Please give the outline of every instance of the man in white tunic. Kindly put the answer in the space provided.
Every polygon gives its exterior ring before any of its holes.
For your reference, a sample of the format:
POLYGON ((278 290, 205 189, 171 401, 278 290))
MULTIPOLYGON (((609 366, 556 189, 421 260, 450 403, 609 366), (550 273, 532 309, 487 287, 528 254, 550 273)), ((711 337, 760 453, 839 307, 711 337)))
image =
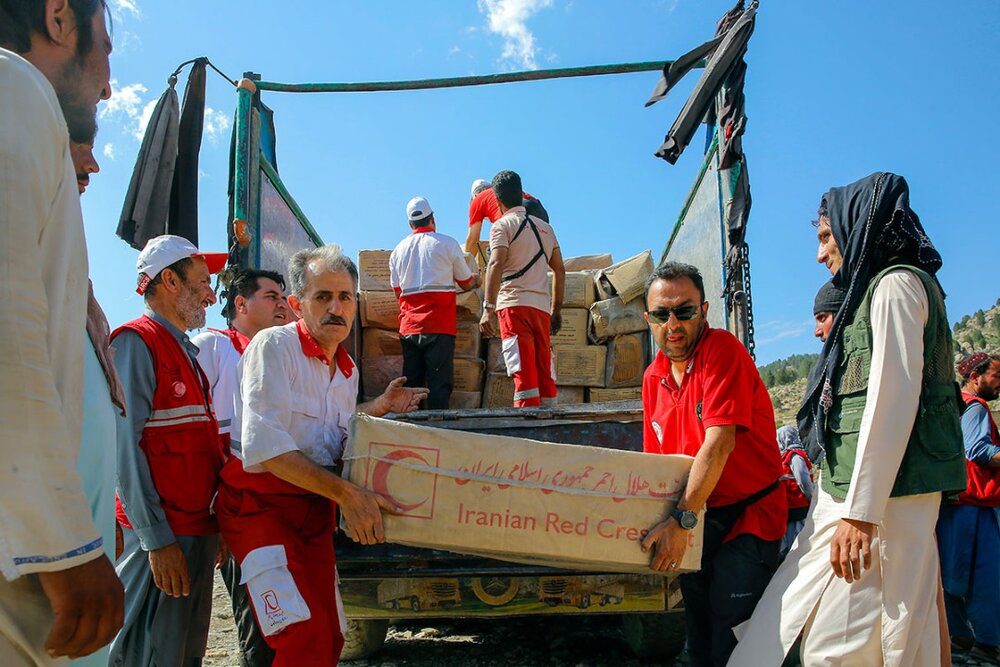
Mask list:
POLYGON ((937 603, 939 568, 934 533, 942 492, 961 490, 966 485, 957 399, 951 368, 952 342, 941 290, 934 276, 942 262, 909 205, 907 183, 895 174, 878 173, 848 186, 832 189, 823 197, 818 224, 819 260, 848 293, 823 350, 820 371, 813 378, 799 413, 800 431, 812 431, 824 449, 819 487, 802 533, 765 592, 750 621, 736 629, 741 640, 728 663, 735 666, 778 666, 800 635, 802 665, 819 665, 939 665, 942 653, 937 603))

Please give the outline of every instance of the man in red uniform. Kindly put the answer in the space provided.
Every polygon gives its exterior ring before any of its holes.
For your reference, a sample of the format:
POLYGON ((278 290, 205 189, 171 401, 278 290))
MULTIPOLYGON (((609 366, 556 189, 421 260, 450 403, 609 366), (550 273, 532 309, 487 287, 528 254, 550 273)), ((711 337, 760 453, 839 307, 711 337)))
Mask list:
MULTIPOLYGON (((478 257, 480 253, 479 243, 483 221, 487 220, 491 223, 495 222, 503 215, 496 197, 489 182, 483 179, 477 179, 473 182, 469 210, 469 229, 465 245, 465 251, 478 257)), ((525 192, 523 196, 522 204, 526 206, 528 213, 549 223, 548 214, 538 199, 525 192)))
POLYGON ((338 475, 351 415, 358 409, 370 415, 413 411, 427 395, 427 389, 402 387, 406 377, 398 378, 375 400, 357 407, 358 369, 341 343, 348 337, 357 309, 357 270, 353 262, 334 245, 299 252, 291 259, 288 274, 290 289, 289 303, 301 320, 263 330, 248 343, 239 366, 239 392, 232 431, 231 456, 224 469, 215 508, 223 534, 240 567, 259 629, 275 653, 274 667, 328 667, 337 664, 343 644, 344 620, 337 590, 333 541, 335 509, 338 505, 351 537, 365 545, 384 541, 380 511, 394 510, 387 499, 355 486, 338 475))
MULTIPOLYGON (((207 377, 224 451, 229 452, 237 377, 237 366, 248 343, 260 330, 289 323, 288 308, 284 295, 285 283, 281 275, 271 270, 246 269, 237 273, 227 289, 223 314, 230 326, 224 330, 209 329, 192 338, 199 350, 198 360, 207 377)), ((238 564, 230 554, 220 569, 222 576, 231 597, 239 647, 241 667, 269 666, 273 659, 273 653, 257 629, 245 590, 240 584, 241 574, 238 564)))
POLYGON ((695 266, 668 261, 656 269, 647 282, 646 318, 659 349, 643 380, 644 452, 689 455, 695 457, 685 491, 671 517, 651 528, 641 545, 651 552, 651 568, 668 573, 680 563, 688 544, 688 534, 699 522, 698 512, 706 508, 702 570, 679 576, 685 603, 686 630, 692 666, 725 665, 737 641, 731 628, 748 619, 778 564, 779 543, 786 530, 787 500, 779 481, 782 474, 772 403, 750 355, 730 332, 709 328, 702 276, 695 266))
POLYGON ((397 245, 390 255, 390 283, 397 296, 400 306, 399 327, 403 356, 403 371, 409 387, 426 386, 429 390, 427 409, 448 409, 453 383, 454 355, 457 330, 456 286, 464 291, 478 287, 478 276, 472 273, 456 240, 449 236, 437 232, 434 214, 427 199, 417 196, 408 201, 406 212, 412 232, 397 245))
POLYGON ((211 507, 224 457, 207 380, 197 360, 198 350, 184 332, 204 326, 207 306, 216 303, 210 276, 224 268, 227 253, 201 253, 187 239, 166 234, 149 240, 138 259, 138 292, 144 297, 147 313, 112 332, 113 358, 126 395, 127 417, 118 418, 118 522, 122 526, 124 550, 115 567, 125 587, 125 624, 111 645, 111 666, 145 667, 189 664, 204 657, 211 614, 213 571, 219 546, 218 529, 211 507))
POLYGON ((966 404, 961 423, 966 454, 967 487, 954 502, 942 504, 936 531, 941 560, 945 605, 953 650, 957 652, 971 651, 974 656, 996 662, 999 656, 1000 632, 1000 532, 996 510, 1000 505, 1000 435, 987 403, 1000 396, 1000 356, 977 352, 965 358, 958 366, 958 373, 963 378, 962 397, 966 404))
POLYGON ((560 330, 565 270, 557 239, 551 226, 542 219, 528 213, 522 203, 524 198, 519 175, 512 171, 501 171, 494 177, 492 188, 503 215, 492 227, 490 241, 490 258, 487 270, 484 309, 480 324, 481 331, 488 336, 497 336, 491 319, 494 311, 498 317, 503 356, 508 375, 514 377, 514 407, 530 407, 554 403, 557 394, 551 359, 550 334, 560 330), (553 272, 552 291, 550 296, 547 275, 549 268, 553 272))

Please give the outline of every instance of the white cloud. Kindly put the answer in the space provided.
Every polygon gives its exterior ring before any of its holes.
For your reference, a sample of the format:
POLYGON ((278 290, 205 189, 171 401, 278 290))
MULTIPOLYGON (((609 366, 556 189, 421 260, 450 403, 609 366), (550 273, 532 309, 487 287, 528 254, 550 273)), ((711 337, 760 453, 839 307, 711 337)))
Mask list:
POLYGON ((104 156, 111 160, 115 160, 115 146, 111 143, 106 143, 103 148, 102 152, 104 156))
POLYGON ((141 18, 141 13, 138 4, 135 0, 110 0, 109 4, 110 4, 113 15, 116 19, 120 19, 128 14, 135 18, 141 18))
POLYGON ((104 102, 99 112, 100 118, 114 118, 121 115, 127 118, 136 118, 143 103, 143 95, 149 91, 142 83, 135 83, 119 87, 117 79, 111 79, 112 97, 104 102))
POLYGON ((141 113, 135 120, 133 135, 137 140, 142 141, 146 128, 157 103, 157 100, 149 100, 143 108, 141 113))
POLYGON ((488 29, 493 33, 501 36, 504 41, 503 50, 499 59, 526 69, 537 69, 536 57, 538 50, 533 33, 527 28, 527 21, 538 12, 552 5, 554 0, 478 0, 479 10, 487 15, 488 29))
POLYGON ((815 323, 812 319, 796 322, 788 321, 772 321, 757 325, 757 330, 759 337, 756 342, 762 345, 776 342, 788 338, 801 336, 812 331, 815 323))
POLYGON ((230 118, 225 112, 216 110, 206 106, 205 110, 203 131, 211 143, 216 143, 219 137, 225 134, 230 126, 230 118))

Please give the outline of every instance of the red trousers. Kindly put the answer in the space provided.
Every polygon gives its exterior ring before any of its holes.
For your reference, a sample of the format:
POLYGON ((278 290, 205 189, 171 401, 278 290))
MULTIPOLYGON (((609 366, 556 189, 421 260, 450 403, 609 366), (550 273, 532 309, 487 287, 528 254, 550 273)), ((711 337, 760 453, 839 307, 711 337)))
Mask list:
POLYGON ((554 399, 558 393, 553 376, 550 340, 550 315, 542 310, 525 306, 514 306, 497 311, 503 355, 508 374, 514 377, 514 407, 532 407, 541 405, 541 399, 554 399))
MULTIPOLYGON (((222 534, 242 570, 242 585, 246 586, 258 626, 266 642, 275 652, 274 667, 299 667, 303 665, 330 667, 337 665, 344 642, 336 600, 335 559, 333 544, 334 504, 327 499, 311 494, 287 494, 265 493, 233 487, 223 482, 219 488, 215 509, 222 534)), ((240 470, 237 475, 256 477, 240 470)), ((241 466, 238 459, 228 464, 241 466)))

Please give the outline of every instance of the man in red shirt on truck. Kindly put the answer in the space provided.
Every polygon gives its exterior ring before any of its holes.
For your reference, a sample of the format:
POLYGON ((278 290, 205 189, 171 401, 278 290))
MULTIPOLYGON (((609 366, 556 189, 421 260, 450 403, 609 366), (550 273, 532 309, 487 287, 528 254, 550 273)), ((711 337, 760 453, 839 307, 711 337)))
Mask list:
POLYGON ((771 400, 749 353, 729 331, 709 328, 703 280, 697 267, 668 261, 656 269, 647 282, 645 317, 659 350, 644 376, 642 391, 644 419, 643 449, 649 453, 693 455, 694 459, 685 492, 669 518, 651 528, 641 547, 651 552, 651 568, 666 572, 676 569, 687 547, 689 532, 701 521, 705 522, 701 571, 680 575, 691 666, 725 665, 737 642, 731 628, 748 619, 778 565, 780 541, 786 530, 787 500, 779 480, 782 473, 771 400))
MULTIPOLYGON (((488 219, 490 223, 495 222, 503 215, 490 183, 483 179, 476 179, 472 185, 469 209, 469 229, 465 245, 465 251, 477 257, 481 256, 479 244, 483 221, 488 219)), ((549 222, 548 214, 538 199, 524 191, 522 201, 529 214, 549 222)))

